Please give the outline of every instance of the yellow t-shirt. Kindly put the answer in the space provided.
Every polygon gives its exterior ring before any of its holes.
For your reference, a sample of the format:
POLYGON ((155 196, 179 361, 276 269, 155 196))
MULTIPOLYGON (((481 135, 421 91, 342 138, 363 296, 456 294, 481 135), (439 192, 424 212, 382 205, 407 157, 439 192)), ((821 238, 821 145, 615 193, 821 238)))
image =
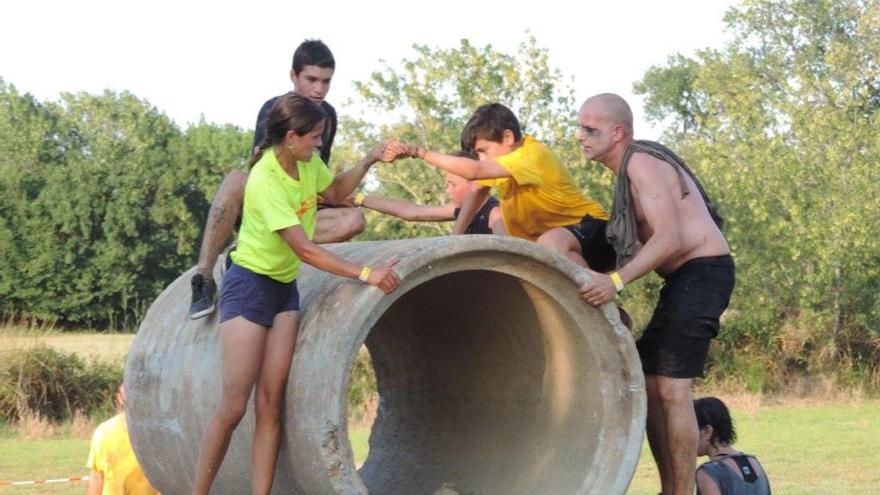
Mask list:
POLYGON ((505 226, 510 235, 533 240, 552 228, 576 224, 587 214, 599 219, 608 220, 608 214, 597 202, 587 199, 577 187, 567 170, 552 151, 547 146, 530 136, 525 136, 522 145, 513 151, 494 160, 510 173, 511 177, 479 180, 480 185, 496 188, 505 226))
POLYGON ((121 413, 99 425, 93 435, 88 459, 86 467, 103 474, 103 484, 102 495, 154 495, 158 493, 150 484, 138 463, 131 445, 125 421, 125 413, 121 413))
POLYGON ((236 248, 231 255, 235 263, 256 273, 266 275, 282 283, 288 283, 296 278, 301 261, 277 231, 301 224, 310 240, 313 236, 316 221, 317 205, 317 194, 325 190, 333 182, 334 176, 317 154, 313 154, 309 162, 297 161, 299 180, 295 180, 283 170, 271 148, 266 150, 250 172, 244 194, 243 219, 236 248))

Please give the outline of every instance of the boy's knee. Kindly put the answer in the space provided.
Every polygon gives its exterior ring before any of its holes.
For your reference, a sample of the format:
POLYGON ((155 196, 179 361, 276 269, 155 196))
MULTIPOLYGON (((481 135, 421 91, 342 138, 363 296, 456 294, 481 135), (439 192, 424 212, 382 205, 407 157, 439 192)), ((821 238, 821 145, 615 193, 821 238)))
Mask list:
POLYGON ((566 252, 571 250, 571 243, 569 238, 571 235, 568 231, 563 228, 554 228, 539 236, 536 242, 549 248, 557 251, 566 252))
POLYGON ((363 213, 358 208, 329 208, 318 211, 316 230, 313 238, 313 242, 320 244, 336 242, 344 242, 364 231, 366 227, 366 219, 363 213))
POLYGON ((347 215, 349 220, 348 223, 349 237, 353 237, 363 232, 366 228, 366 219, 364 213, 359 209, 355 208, 351 208, 349 214, 347 215))
POLYGON ((359 208, 344 208, 337 210, 340 214, 336 219, 337 224, 335 229, 335 236, 337 241, 345 241, 363 232, 366 227, 366 219, 364 214, 359 208))

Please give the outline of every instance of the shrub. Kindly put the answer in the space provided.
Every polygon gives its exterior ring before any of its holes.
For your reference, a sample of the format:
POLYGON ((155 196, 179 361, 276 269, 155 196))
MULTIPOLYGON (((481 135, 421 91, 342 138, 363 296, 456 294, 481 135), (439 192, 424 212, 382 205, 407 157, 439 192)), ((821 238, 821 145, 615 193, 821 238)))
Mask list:
POLYGON ((97 415, 106 416, 113 410, 115 392, 123 377, 123 367, 99 361, 88 365, 76 354, 63 352, 44 346, 38 346, 14 353, 9 353, 0 366, 0 419, 9 422, 17 422, 34 415, 57 422, 73 418, 77 412, 92 416, 97 415))

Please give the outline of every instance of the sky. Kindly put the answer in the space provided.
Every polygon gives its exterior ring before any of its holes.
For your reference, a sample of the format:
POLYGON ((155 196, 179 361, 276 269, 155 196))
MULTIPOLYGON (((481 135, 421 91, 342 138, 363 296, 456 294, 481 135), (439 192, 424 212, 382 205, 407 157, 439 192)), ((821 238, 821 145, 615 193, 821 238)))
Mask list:
POLYGON ((658 139, 661 129, 644 121, 641 98, 632 93, 632 85, 653 65, 663 65, 672 54, 690 55, 702 48, 722 48, 730 34, 724 31, 723 15, 735 2, 728 0, 603 1, 587 0, 549 0, 513 2, 447 0, 431 2, 373 0, 350 2, 333 0, 224 2, 154 0, 150 2, 80 0, 72 1, 16 0, 5 2, 0 20, 0 78, 41 100, 56 100, 61 92, 129 91, 147 100, 184 127, 204 117, 206 121, 252 129, 258 109, 265 100, 292 88, 288 75, 292 51, 305 38, 321 38, 333 51, 337 66, 328 98, 340 114, 359 112, 359 107, 345 104, 355 97, 353 81, 364 80, 385 61, 393 66, 402 59, 414 57, 413 43, 445 48, 457 46, 462 38, 512 54, 530 32, 549 52, 551 65, 572 79, 577 103, 598 92, 617 92, 633 106, 637 138, 658 139))

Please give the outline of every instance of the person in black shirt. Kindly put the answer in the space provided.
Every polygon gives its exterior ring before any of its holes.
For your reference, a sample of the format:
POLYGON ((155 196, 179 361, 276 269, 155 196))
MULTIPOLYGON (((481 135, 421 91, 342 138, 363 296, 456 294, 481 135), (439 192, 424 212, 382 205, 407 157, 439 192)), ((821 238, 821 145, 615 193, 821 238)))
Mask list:
MULTIPOLYGON (((207 315, 215 310, 217 289, 212 273, 218 257, 240 220, 245 185, 247 180, 247 173, 243 171, 232 171, 224 179, 213 200, 203 235, 196 273, 191 279, 192 297, 189 315, 193 320, 207 315)), ((319 153, 325 164, 329 163, 331 150, 337 127, 337 116, 334 108, 325 101, 335 69, 335 59, 327 46, 321 40, 306 40, 294 51, 290 79, 294 87, 293 92, 303 95, 318 103, 327 115, 325 129, 319 153)), ((366 225, 363 213, 356 208, 323 208, 318 211, 314 242, 319 243, 343 242, 362 232, 366 225)), ((256 152, 266 135, 265 119, 278 97, 274 97, 265 102, 258 113, 252 150, 256 152)), ((350 171, 362 173, 376 162, 375 153, 371 153, 350 171)))

